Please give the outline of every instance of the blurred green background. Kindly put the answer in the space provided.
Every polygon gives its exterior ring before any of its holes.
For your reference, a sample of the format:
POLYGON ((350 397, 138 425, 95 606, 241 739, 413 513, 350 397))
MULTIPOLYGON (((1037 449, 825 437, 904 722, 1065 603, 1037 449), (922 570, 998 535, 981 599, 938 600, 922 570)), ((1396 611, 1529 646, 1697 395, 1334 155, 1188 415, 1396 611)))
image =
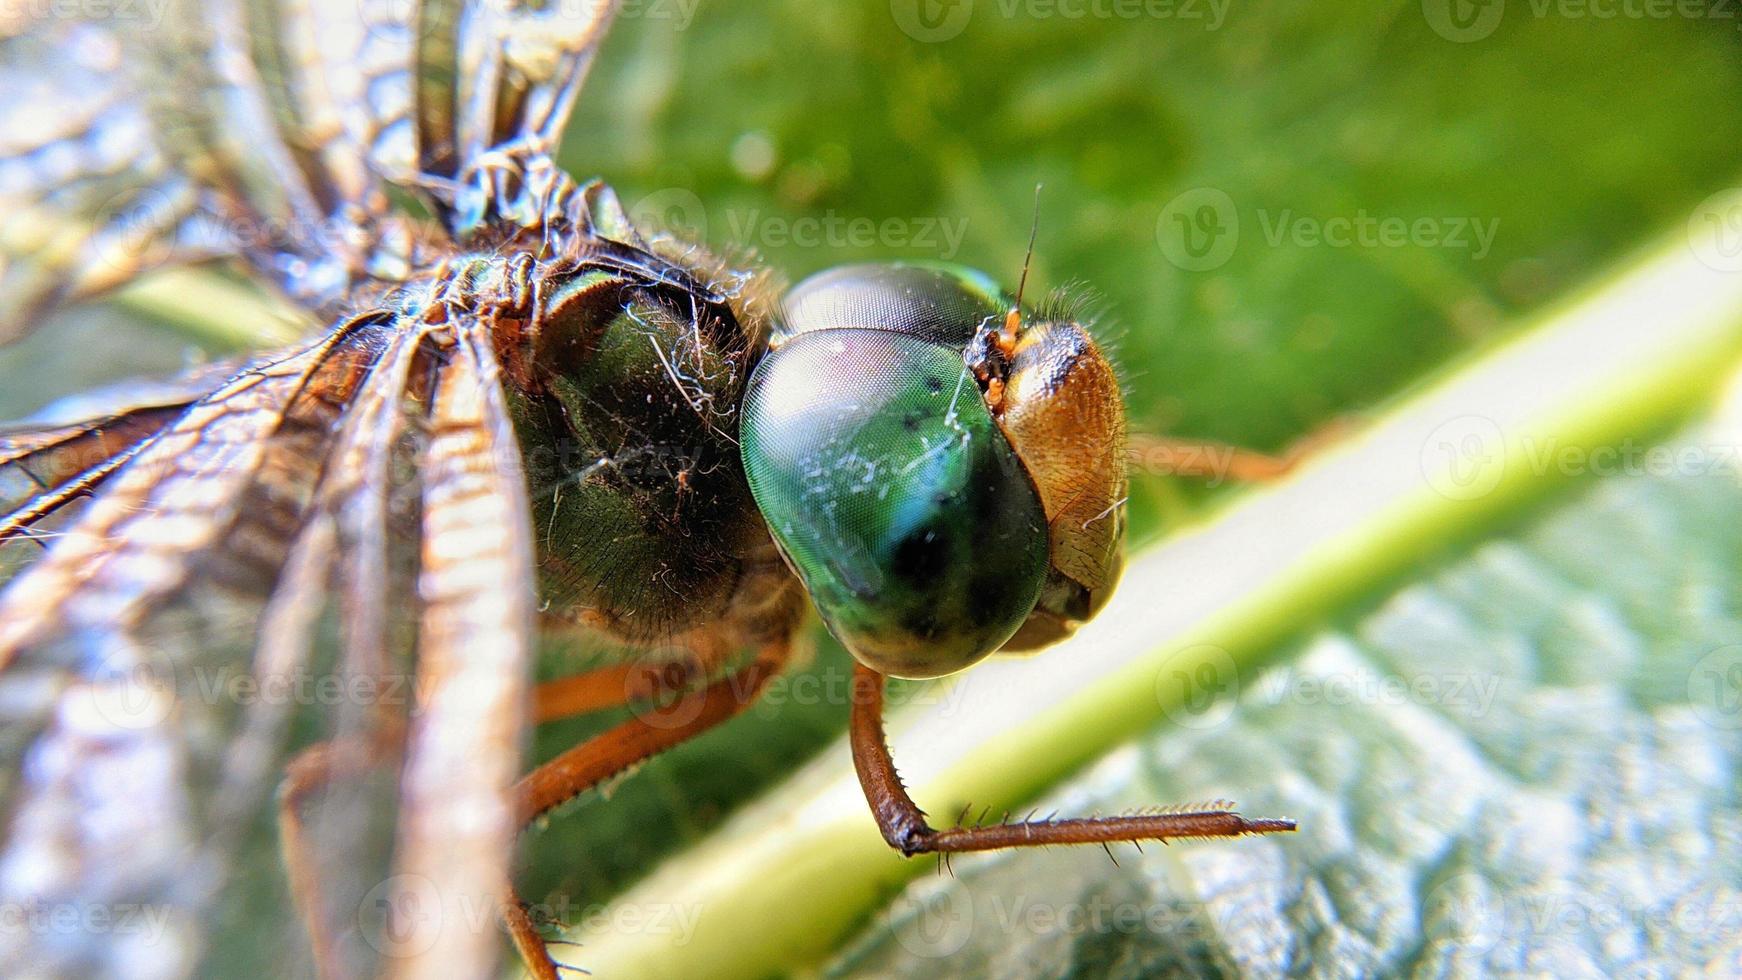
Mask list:
MULTIPOLYGON (((1044 289, 1082 283, 1121 366, 1134 428, 1279 450, 1330 421, 1359 413, 1506 333, 1521 317, 1594 277, 1658 234, 1678 231, 1696 204, 1742 173, 1740 20, 1733 16, 1581 18, 1520 3, 1469 8, 1475 26, 1457 26, 1442 3, 1185 2, 1148 8, 978 0, 837 4, 663 0, 632 5, 617 25, 571 125, 562 160, 578 175, 603 175, 637 213, 695 231, 711 245, 796 278, 832 265, 869 259, 950 258, 1014 280, 1021 265, 1036 182, 1044 184, 1032 284, 1044 289), (1339 222, 1371 221, 1409 231, 1333 245, 1339 222)), ((836 736, 846 724, 842 705, 801 695, 797 683, 741 721, 651 763, 607 795, 589 794, 528 837, 523 884, 529 898, 563 894, 578 906, 607 898, 836 736)), ((0 417, 108 376, 170 371, 191 355, 182 334, 106 309, 74 313, 0 358, 0 417)), ((1134 490, 1137 537, 1148 538, 1213 502, 1201 488, 1139 473, 1134 490)), ((810 677, 844 677, 846 657, 821 635, 810 677)), ((540 757, 569 746, 591 726, 573 722, 539 733, 540 757)), ((566 652, 553 652, 547 673, 573 669, 566 652)))

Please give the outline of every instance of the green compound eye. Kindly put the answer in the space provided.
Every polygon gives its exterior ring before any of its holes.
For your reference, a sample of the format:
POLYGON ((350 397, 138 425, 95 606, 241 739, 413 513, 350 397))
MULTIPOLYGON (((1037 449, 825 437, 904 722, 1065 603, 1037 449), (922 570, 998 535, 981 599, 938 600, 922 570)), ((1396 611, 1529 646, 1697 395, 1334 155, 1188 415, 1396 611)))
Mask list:
POLYGON ((887 263, 838 266, 816 274, 795 286, 784 300, 776 342, 802 332, 824 329, 867 328, 894 331, 948 345, 960 351, 986 318, 1002 318, 1014 303, 989 276, 976 270, 945 263, 887 263))
POLYGON ((910 678, 939 677, 965 668, 1003 645, 1032 611, 1048 567, 1048 529, 1036 490, 988 411, 956 348, 885 329, 829 329, 801 332, 765 357, 750 380, 742 411, 741 451, 748 482, 768 526, 804 583, 827 626, 860 661, 884 674, 910 678))

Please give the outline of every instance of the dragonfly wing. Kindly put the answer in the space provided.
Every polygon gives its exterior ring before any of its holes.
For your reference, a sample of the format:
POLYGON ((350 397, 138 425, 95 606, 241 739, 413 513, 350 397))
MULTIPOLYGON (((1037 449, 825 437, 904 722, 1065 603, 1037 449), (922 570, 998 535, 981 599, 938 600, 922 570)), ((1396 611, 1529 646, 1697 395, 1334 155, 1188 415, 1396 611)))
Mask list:
POLYGON ((451 175, 453 111, 446 85, 420 82, 420 69, 429 68, 435 77, 450 69, 454 11, 450 3, 415 0, 240 0, 247 3, 248 34, 270 104, 278 111, 279 124, 304 150, 323 177, 325 203, 332 212, 347 204, 379 217, 383 210, 382 182, 427 192, 433 179, 451 175))
POLYGON ((244 355, 205 362, 172 377, 127 379, 76 392, 53 401, 14 423, 0 423, 0 437, 13 436, 30 429, 45 429, 86 424, 93 420, 122 416, 134 411, 175 406, 185 407, 205 397, 231 378, 251 367, 266 364, 272 358, 259 355, 244 355))
POLYGON ((536 3, 529 0, 474 0, 465 4, 458 43, 457 121, 461 168, 477 163, 488 151, 521 148, 554 155, 576 97, 617 9, 616 0, 595 0, 577 5, 536 3))
POLYGON ((552 154, 617 3, 546 4, 523 0, 171 0, 155 11, 165 22, 152 30, 132 30, 124 21, 0 18, 0 89, 10 95, 0 114, 0 344, 18 335, 56 304, 102 293, 161 265, 238 255, 288 295, 327 319, 337 314, 347 291, 372 281, 398 282, 418 267, 428 246, 412 225, 392 215, 385 188, 392 183, 422 194, 441 212, 452 207, 459 181, 501 153, 552 154))
POLYGON ((54 304, 98 293, 173 258, 198 259, 223 251, 222 245, 202 239, 194 218, 202 209, 201 192, 163 149, 129 64, 127 47, 116 32, 98 25, 55 19, 27 25, 0 20, 0 90, 8 94, 0 108, 0 343, 17 336, 54 304))
POLYGON ((309 347, 247 369, 134 445, 131 458, 99 488, 97 497, 55 540, 52 548, 0 593, 0 681, 7 777, 0 787, 8 827, 0 855, 0 895, 7 902, 156 910, 149 951, 123 937, 47 932, 14 922, 0 924, 0 960, 38 964, 45 975, 176 975, 188 971, 202 949, 203 915, 221 884, 237 830, 212 821, 227 770, 236 768, 229 737, 253 703, 226 696, 238 665, 247 666, 255 613, 248 602, 276 572, 313 478, 297 460, 319 460, 335 413, 355 397, 361 367, 380 350, 351 326, 309 347))
POLYGON ((532 552, 524 478, 488 330, 477 322, 432 323, 433 317, 414 312, 403 318, 367 383, 372 396, 348 415, 263 623, 261 661, 307 662, 308 597, 336 582, 341 677, 379 691, 398 690, 397 680, 409 678, 410 704, 397 698, 346 700, 328 721, 334 743, 363 747, 369 770, 394 775, 391 792, 382 793, 355 775, 329 793, 309 835, 307 895, 321 945, 337 944, 326 957, 355 971, 409 977, 490 974, 500 950, 494 918, 506 881, 516 833, 510 790, 519 773, 533 630, 532 552), (359 829, 360 814, 394 814, 390 865, 359 829), (416 596, 412 638, 388 611, 406 607, 403 595, 416 596), (408 569, 394 542, 420 541, 408 569), (400 458, 410 463, 404 481, 393 473, 400 458))
POLYGON ((493 926, 477 929, 479 910, 496 910, 508 882, 509 860, 518 831, 511 789, 519 774, 531 662, 535 604, 530 518, 520 457, 488 331, 475 322, 456 328, 451 358, 435 382, 428 449, 422 467, 422 560, 417 590, 423 604, 418 642, 416 719, 410 733, 401 780, 403 797, 397 834, 396 888, 402 893, 433 897, 435 916, 422 901, 400 931, 419 946, 394 964, 394 976, 488 975, 498 953, 499 933, 493 926))
POLYGON ((393 0, 169 0, 144 8, 161 21, 144 30, 126 18, 0 17, 0 167, 0 343, 19 335, 56 304, 96 295, 159 266, 237 256, 294 299, 329 319, 349 288, 372 279, 404 276, 420 245, 409 225, 390 216, 384 181, 417 182, 416 156, 406 157, 415 87, 415 29, 392 23, 393 0))
MULTIPOLYGON (((247 369, 142 438, 45 555, 0 594, 0 689, 32 693, 0 699, 14 782, 0 791, 11 822, 0 856, 0 901, 144 902, 171 912, 164 926, 178 941, 159 949, 174 976, 211 953, 207 926, 243 837, 282 770, 301 704, 277 699, 236 702, 213 680, 243 672, 264 692, 331 669, 337 691, 372 693, 314 705, 321 744, 362 747, 368 764, 323 794, 310 822, 305 869, 322 885, 311 912, 325 935, 339 937, 341 970, 402 976, 486 975, 499 955, 493 916, 503 893, 516 832, 510 789, 519 772, 533 629, 532 551, 524 477, 487 326, 419 311, 359 317, 312 346, 247 369), (257 601, 231 612, 206 598, 214 588, 257 601), (324 610, 336 618, 336 652, 318 644, 324 610)), ((32 956, 59 974, 101 973, 134 953, 106 939, 45 948, 44 936, 0 929, 0 956, 32 956)), ((18 460, 37 459, 96 430, 67 423, 22 431, 14 440, 18 460)))
POLYGON ((0 546, 28 532, 37 522, 66 503, 86 496, 124 462, 135 448, 179 417, 187 408, 243 369, 245 361, 232 360, 204 366, 173 380, 127 382, 61 399, 15 425, 0 425, 0 546))
MULTIPOLYGON (((42 546, 58 532, 49 521, 71 504, 90 495, 129 460, 140 445, 168 425, 186 408, 186 404, 136 408, 121 414, 73 424, 0 433, 0 543, 0 554, 24 548, 26 542, 42 546)), ((0 584, 10 577, 5 570, 9 562, 0 563, 0 584)))
POLYGON ((335 356, 352 336, 342 328, 309 347, 243 372, 184 411, 174 423, 155 435, 65 539, 0 599, 0 665, 11 650, 51 635, 87 635, 96 640, 120 635, 138 626, 154 605, 186 584, 194 562, 240 519, 243 493, 259 479, 298 411, 318 413, 337 372, 349 365, 335 356))

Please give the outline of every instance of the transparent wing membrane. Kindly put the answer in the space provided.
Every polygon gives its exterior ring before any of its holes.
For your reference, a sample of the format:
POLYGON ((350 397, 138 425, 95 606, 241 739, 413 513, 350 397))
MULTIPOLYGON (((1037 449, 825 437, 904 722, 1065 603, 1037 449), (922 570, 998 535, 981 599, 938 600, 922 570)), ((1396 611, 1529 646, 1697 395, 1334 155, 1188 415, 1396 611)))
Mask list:
POLYGON ((610 5, 584 6, 581 17, 491 2, 458 7, 387 0, 287 0, 277 3, 230 0, 172 0, 150 23, 5 20, 0 52, 0 181, 0 342, 22 332, 54 304, 98 294, 160 265, 239 255, 292 298, 332 315, 348 290, 371 279, 397 280, 414 272, 421 244, 413 230, 390 216, 383 187, 390 182, 426 195, 440 210, 451 209, 460 177, 488 165, 492 154, 552 149, 610 14, 610 5))
MULTIPOLYGON (((95 422, 15 430, 0 441, 0 473, 49 488, 28 496, 10 520, 20 536, 35 526, 28 509, 70 488, 94 500, 52 534, 52 547, 0 596, 0 678, 9 772, 27 774, 0 789, 10 830, 0 856, 0 896, 9 901, 153 902, 171 911, 191 965, 204 953, 203 927, 223 897, 236 852, 295 752, 328 745, 355 758, 309 816, 305 870, 323 886, 308 898, 310 913, 340 944, 330 960, 369 974, 391 961, 404 976, 482 975, 497 957, 495 931, 443 933, 429 955, 404 961, 378 932, 359 937, 355 918, 371 887, 447 896, 474 917, 500 900, 516 829, 507 791, 518 772, 532 632, 531 548, 523 478, 488 335, 475 325, 465 333, 388 312, 347 322, 312 346, 246 369, 197 402, 144 407, 95 422), (289 697, 236 698, 237 690, 291 692, 289 697), (87 489, 80 482, 110 461, 117 467, 87 489), (326 680, 346 697, 308 699, 326 680), (292 738, 296 724, 315 724, 319 738, 292 738), (108 778, 111 766, 126 765, 129 778, 108 778)), ((50 948, 29 929, 0 932, 0 954, 54 964, 53 973, 128 975, 109 943, 50 948)))
POLYGON ((454 235, 483 213, 541 220, 573 185, 548 159, 612 11, 594 7, 386 0, 172 0, 150 25, 0 17, 0 265, 0 343, 24 333, 57 304, 94 296, 164 264, 235 260, 331 325, 302 347, 202 369, 168 384, 131 384, 58 404, 0 434, 0 902, 142 905, 164 911, 149 950, 107 936, 0 927, 0 962, 33 964, 47 976, 181 976, 231 962, 218 922, 264 900, 285 923, 284 955, 259 958, 276 969, 410 976, 485 975, 497 961, 497 929, 447 929, 411 950, 392 917, 430 896, 470 922, 501 899, 517 830, 509 790, 519 772, 533 622, 533 559, 524 475, 507 408, 496 323, 453 292, 471 282, 454 235), (423 196, 447 229, 393 211, 393 187, 423 196), (273 809, 280 779, 291 805, 273 809))
POLYGON ((116 29, 56 19, 34 24, 5 21, 6 35, 0 41, 0 89, 9 95, 0 102, 0 343, 21 334, 54 304, 99 293, 177 255, 187 259, 208 257, 217 246, 200 238, 190 219, 202 209, 202 192, 167 153, 140 93, 127 46, 116 29))

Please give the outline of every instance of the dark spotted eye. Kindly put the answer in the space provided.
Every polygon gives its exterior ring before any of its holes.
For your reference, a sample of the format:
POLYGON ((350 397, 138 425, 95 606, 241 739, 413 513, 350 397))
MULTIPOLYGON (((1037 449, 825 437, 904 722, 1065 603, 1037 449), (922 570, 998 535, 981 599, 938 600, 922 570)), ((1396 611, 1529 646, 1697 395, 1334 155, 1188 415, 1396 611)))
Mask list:
POLYGON ((741 452, 750 487, 774 537, 807 588, 826 625, 860 661, 884 674, 932 678, 960 670, 1002 646, 1032 612, 1049 567, 1048 530, 1040 498, 962 361, 962 347, 992 298, 977 279, 939 269, 908 266, 839 269, 807 281, 794 295, 787 315, 801 316, 754 372, 742 407, 741 452), (900 330, 875 326, 877 322, 901 324, 900 330), (938 335, 964 338, 940 344, 938 335))

